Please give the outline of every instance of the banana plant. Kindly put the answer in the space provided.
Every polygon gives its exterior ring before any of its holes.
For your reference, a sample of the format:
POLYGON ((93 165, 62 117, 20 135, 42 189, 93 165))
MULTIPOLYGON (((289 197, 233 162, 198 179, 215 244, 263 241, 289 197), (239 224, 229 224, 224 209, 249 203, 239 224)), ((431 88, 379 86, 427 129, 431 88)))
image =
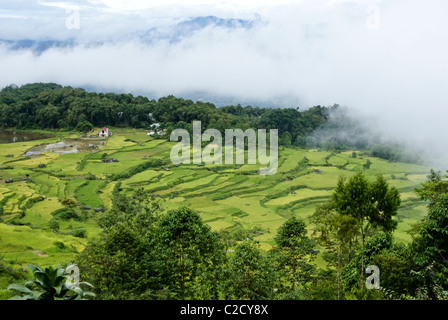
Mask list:
POLYGON ((15 283, 8 286, 8 290, 15 290, 20 294, 9 299, 12 300, 84 300, 95 296, 94 292, 81 290, 80 284, 92 287, 91 283, 83 282, 74 284, 69 281, 73 279, 68 272, 76 267, 76 265, 70 265, 64 268, 59 265, 52 267, 51 265, 45 269, 37 265, 28 264, 27 266, 34 275, 34 279, 25 283, 26 284, 15 283))

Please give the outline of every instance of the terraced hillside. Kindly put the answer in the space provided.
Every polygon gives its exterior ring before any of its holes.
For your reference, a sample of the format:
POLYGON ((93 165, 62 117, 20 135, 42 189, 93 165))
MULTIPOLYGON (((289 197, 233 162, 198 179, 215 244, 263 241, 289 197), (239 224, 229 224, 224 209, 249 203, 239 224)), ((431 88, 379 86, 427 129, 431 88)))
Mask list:
POLYGON ((166 210, 183 205, 196 209, 214 230, 251 230, 263 248, 271 248, 277 228, 290 216, 297 215, 305 218, 312 214, 317 204, 328 200, 340 176, 350 176, 362 169, 372 178, 381 172, 389 183, 399 189, 403 201, 398 216, 399 224, 395 234, 399 241, 408 241, 411 237, 406 233, 412 223, 422 218, 426 211, 425 204, 418 199, 412 189, 426 179, 429 168, 411 164, 395 163, 366 156, 361 151, 353 158, 352 151, 339 153, 315 150, 280 148, 279 168, 275 175, 261 176, 258 172, 259 165, 173 165, 169 159, 171 148, 175 143, 147 136, 144 130, 112 129, 114 135, 102 141, 102 146, 93 145, 77 152, 61 153, 67 149, 45 151, 38 156, 26 157, 22 156, 37 144, 55 143, 64 139, 80 139, 76 134, 58 133, 54 137, 43 140, 4 144, 0 147, 0 216, 4 223, 0 223, 0 255, 6 260, 19 265, 34 263, 42 265, 55 264, 70 260, 84 247, 88 239, 99 234, 95 219, 102 209, 110 210, 112 193, 115 189, 125 192, 138 188, 144 188, 163 198, 166 210), (368 159, 371 163, 370 168, 364 168, 368 159), (163 164, 154 167, 158 158, 163 164), (57 229, 53 224, 59 216, 57 229))

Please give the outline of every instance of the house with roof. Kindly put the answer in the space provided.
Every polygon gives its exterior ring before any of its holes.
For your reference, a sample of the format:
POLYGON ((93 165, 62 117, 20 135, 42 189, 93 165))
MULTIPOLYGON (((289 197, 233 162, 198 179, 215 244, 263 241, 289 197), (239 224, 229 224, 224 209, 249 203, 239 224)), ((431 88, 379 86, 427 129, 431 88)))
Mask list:
POLYGON ((109 137, 113 134, 112 133, 107 127, 103 127, 100 131, 98 135, 100 137, 109 137))

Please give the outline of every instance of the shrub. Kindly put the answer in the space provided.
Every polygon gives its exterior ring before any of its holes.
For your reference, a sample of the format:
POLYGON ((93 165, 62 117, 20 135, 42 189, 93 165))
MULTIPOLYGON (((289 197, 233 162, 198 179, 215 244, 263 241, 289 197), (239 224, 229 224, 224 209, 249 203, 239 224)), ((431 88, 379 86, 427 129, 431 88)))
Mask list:
POLYGON ((62 204, 63 204, 69 207, 76 207, 77 204, 75 199, 69 198, 65 198, 62 200, 62 204))
POLYGON ((55 247, 61 250, 65 249, 66 247, 64 243, 60 241, 55 241, 57 242, 54 242, 55 247))
POLYGON ((48 223, 49 228, 50 228, 57 232, 58 230, 59 232, 60 227, 58 219, 52 218, 48 223))
POLYGON ((73 230, 72 233, 73 236, 81 238, 85 238, 87 235, 87 230, 83 229, 75 229, 77 230, 73 230))
POLYGON ((52 213, 53 217, 58 218, 64 220, 68 220, 72 218, 78 218, 78 215, 71 209, 65 208, 56 211, 52 213))
POLYGON ((164 164, 163 160, 159 159, 151 159, 140 164, 125 171, 125 172, 118 174, 112 174, 111 176, 111 180, 115 181, 116 180, 122 179, 126 179, 149 168, 154 168, 162 166, 164 164))

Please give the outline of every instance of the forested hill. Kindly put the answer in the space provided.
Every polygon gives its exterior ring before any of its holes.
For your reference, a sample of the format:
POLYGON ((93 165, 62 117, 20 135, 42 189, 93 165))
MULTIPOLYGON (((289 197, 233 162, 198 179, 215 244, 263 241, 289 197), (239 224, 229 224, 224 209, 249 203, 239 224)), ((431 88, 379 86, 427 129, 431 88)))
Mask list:
POLYGON ((101 126, 147 128, 154 122, 159 122, 166 129, 183 127, 188 129, 193 120, 201 120, 203 129, 214 128, 222 131, 227 128, 249 128, 278 129, 281 143, 299 145, 303 144, 305 136, 327 121, 330 110, 338 106, 329 107, 315 106, 303 111, 293 108, 272 109, 249 106, 231 105, 217 108, 213 103, 196 101, 175 97, 171 95, 157 100, 151 100, 146 97, 129 94, 103 93, 89 92, 80 88, 64 87, 54 83, 33 83, 18 87, 14 85, 7 86, 0 91, 0 127, 4 129, 10 128, 27 129, 80 129, 101 126))

